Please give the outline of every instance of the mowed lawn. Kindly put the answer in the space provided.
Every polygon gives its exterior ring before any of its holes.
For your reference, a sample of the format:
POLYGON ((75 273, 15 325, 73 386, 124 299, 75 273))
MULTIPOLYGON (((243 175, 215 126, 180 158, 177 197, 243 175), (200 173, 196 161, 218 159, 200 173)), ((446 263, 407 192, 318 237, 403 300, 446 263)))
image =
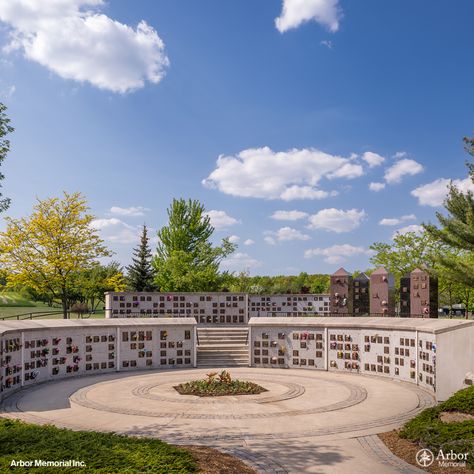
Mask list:
MULTIPOLYGON (((22 319, 29 318, 30 314, 36 315, 34 319, 42 318, 47 319, 60 319, 63 317, 60 306, 51 307, 44 303, 31 301, 27 299, 21 294, 14 292, 0 292, 0 318, 7 317, 15 319, 14 317, 18 316, 22 319), (40 315, 39 313, 45 313, 44 315, 40 315)), ((104 318, 106 313, 101 309, 100 311, 96 311, 95 314, 84 316, 87 318, 104 318)), ((75 319, 78 318, 78 314, 72 313, 70 315, 71 319, 75 319)))

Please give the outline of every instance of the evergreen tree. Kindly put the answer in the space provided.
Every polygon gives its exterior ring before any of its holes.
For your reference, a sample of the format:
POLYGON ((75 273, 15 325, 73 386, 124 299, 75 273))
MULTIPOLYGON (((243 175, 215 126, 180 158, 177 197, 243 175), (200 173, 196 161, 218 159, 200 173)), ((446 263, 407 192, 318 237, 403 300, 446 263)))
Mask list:
MULTIPOLYGON (((457 255, 446 254, 439 257, 439 262, 445 269, 447 274, 454 280, 474 288, 474 199, 472 191, 463 192, 451 183, 449 189, 449 193, 443 205, 447 211, 447 215, 437 212, 436 214, 440 227, 430 224, 424 224, 426 232, 436 239, 459 251, 457 255)), ((470 138, 463 138, 466 145, 466 150, 470 155, 474 156, 474 139, 470 138)), ((470 178, 474 183, 474 164, 468 164, 470 178)))
POLYGON ((161 228, 158 232, 159 241, 156 255, 153 260, 153 266, 156 272, 155 282, 161 291, 219 291, 231 281, 231 275, 226 272, 219 272, 219 266, 221 261, 232 253, 237 247, 226 238, 222 240, 221 245, 215 246, 211 241, 214 230, 202 204, 196 200, 174 199, 170 207, 167 211, 169 220, 168 225, 161 228))
POLYGON ((156 288, 154 284, 155 275, 151 263, 152 254, 149 245, 149 239, 147 233, 147 228, 144 224, 139 246, 133 250, 132 264, 127 267, 127 279, 129 288, 133 291, 154 291, 156 288))

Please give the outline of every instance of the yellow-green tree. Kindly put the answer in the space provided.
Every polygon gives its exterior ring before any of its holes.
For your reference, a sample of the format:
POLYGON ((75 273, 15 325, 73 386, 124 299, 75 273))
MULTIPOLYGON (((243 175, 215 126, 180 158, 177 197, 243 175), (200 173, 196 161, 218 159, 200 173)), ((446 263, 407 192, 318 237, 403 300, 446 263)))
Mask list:
POLYGON ((97 258, 112 255, 98 235, 96 230, 90 225, 95 217, 87 213, 88 208, 86 200, 82 194, 64 192, 63 198, 52 198, 37 202, 33 212, 29 217, 20 219, 6 218, 7 227, 5 231, 0 233, 0 262, 8 271, 8 285, 20 284, 28 286, 41 293, 46 293, 61 302, 65 319, 68 314, 69 296, 75 293, 74 284, 78 273, 89 269, 98 264, 97 258))

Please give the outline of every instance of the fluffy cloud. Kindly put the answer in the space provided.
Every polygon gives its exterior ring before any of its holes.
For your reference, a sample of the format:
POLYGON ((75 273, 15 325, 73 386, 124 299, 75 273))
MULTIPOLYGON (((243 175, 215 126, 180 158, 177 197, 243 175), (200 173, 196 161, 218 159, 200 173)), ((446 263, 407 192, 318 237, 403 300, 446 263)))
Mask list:
POLYGON ((211 210, 206 213, 209 217, 212 225, 216 230, 222 230, 234 225, 240 223, 240 221, 230 216, 224 211, 215 210, 211 210))
POLYGON ((398 234, 402 235, 411 232, 416 234, 420 234, 424 231, 423 227, 420 225, 408 225, 397 230, 392 236, 392 238, 393 238, 398 234))
POLYGON ((318 188, 319 182, 324 178, 331 180, 337 178, 350 179, 362 176, 364 172, 363 167, 351 159, 325 153, 315 149, 294 149, 284 152, 275 152, 268 147, 244 150, 235 156, 226 156, 222 155, 218 158, 216 169, 202 182, 205 187, 218 190, 226 194, 235 196, 271 199, 282 199, 288 201, 295 199, 322 199, 331 194, 318 188))
POLYGON ((240 241, 240 237, 236 235, 231 235, 228 239, 230 242, 235 244, 239 242, 240 241))
POLYGON ((244 245, 249 246, 254 244, 255 243, 254 240, 250 239, 246 239, 244 242, 244 245))
POLYGON ((404 176, 410 175, 412 176, 421 173, 423 170, 423 166, 419 163, 411 159, 401 159, 386 170, 384 175, 385 181, 389 184, 394 184, 400 182, 404 176))
POLYGON ((123 216, 133 217, 137 217, 144 216, 145 212, 149 211, 151 209, 140 206, 133 206, 125 208, 120 207, 116 206, 112 206, 110 209, 110 213, 113 214, 123 216))
POLYGON ((226 270, 239 271, 247 270, 251 268, 256 268, 262 266, 262 262, 250 256, 246 253, 241 253, 237 252, 225 259, 221 262, 221 266, 226 270))
POLYGON ((377 182, 371 182, 369 185, 369 189, 372 191, 377 192, 385 188, 385 183, 377 182))
POLYGON ((341 14, 338 0, 283 0, 282 12, 279 17, 275 19, 276 28, 282 33, 294 28, 298 27, 302 24, 309 21, 314 21, 326 27, 333 32, 337 31, 339 27, 339 19, 341 14))
POLYGON ((100 218, 92 221, 91 226, 95 229, 99 230, 103 239, 108 242, 120 244, 135 244, 139 242, 140 237, 142 230, 142 226, 135 226, 128 224, 117 218, 100 218))
POLYGON ((287 226, 280 228, 277 232, 269 231, 265 231, 264 234, 265 234, 264 241, 272 245, 276 244, 278 242, 298 240, 309 240, 310 236, 303 233, 296 229, 287 226))
POLYGON ((366 214, 364 210, 351 209, 346 211, 333 208, 324 209, 309 217, 309 228, 314 229, 324 229, 338 233, 349 232, 359 227, 362 221, 366 218, 366 214))
POLYGON ((18 50, 22 51, 25 57, 38 63, 64 78, 82 82, 88 82, 97 87, 115 92, 123 93, 143 87, 146 81, 157 83, 162 79, 169 62, 164 52, 164 44, 155 30, 143 20, 134 28, 112 19, 97 10, 106 3, 102 0, 2 0, 0 4, 0 20, 11 27, 9 44, 3 49, 7 52, 18 50))
POLYGON ((277 220, 282 220, 293 221, 298 220, 304 218, 308 216, 308 213, 302 211, 294 210, 288 211, 280 210, 276 210, 271 217, 271 218, 277 220))
POLYGON ((341 263, 351 256, 363 254, 367 252, 363 247, 350 245, 351 244, 344 244, 342 245, 335 245, 330 247, 324 248, 318 248, 310 249, 305 252, 305 258, 310 258, 316 256, 324 256, 324 260, 328 263, 333 264, 341 263))
MULTIPOLYGON (((416 188, 410 193, 417 198, 420 205, 426 205, 434 207, 442 205, 448 193, 448 187, 451 181, 451 180, 442 178, 416 188)), ((452 180, 452 183, 460 190, 464 192, 470 191, 474 192, 474 185, 470 177, 463 180, 452 180)))
POLYGON ((416 220, 416 216, 413 214, 408 214, 410 215, 406 215, 399 217, 401 218, 384 218, 379 221, 379 225, 388 226, 394 226, 410 220, 416 220))
POLYGON ((376 153, 372 152, 365 152, 362 156, 362 158, 371 168, 374 167, 381 165, 385 160, 386 159, 382 156, 376 153))

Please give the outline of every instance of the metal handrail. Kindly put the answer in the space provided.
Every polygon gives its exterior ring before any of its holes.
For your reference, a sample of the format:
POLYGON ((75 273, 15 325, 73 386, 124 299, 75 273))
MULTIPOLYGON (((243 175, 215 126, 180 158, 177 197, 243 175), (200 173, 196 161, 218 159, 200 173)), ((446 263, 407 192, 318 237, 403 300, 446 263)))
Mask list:
MULTIPOLYGON (((0 316, 0 320, 7 320, 11 319, 20 320, 30 320, 47 316, 52 315, 63 314, 63 311, 45 311, 43 312, 33 312, 23 313, 15 315, 5 316, 0 316)), ((87 313, 78 313, 78 317, 81 319, 87 319, 96 312, 89 312, 87 313)), ((70 319, 71 311, 67 311, 68 319, 70 319)))

